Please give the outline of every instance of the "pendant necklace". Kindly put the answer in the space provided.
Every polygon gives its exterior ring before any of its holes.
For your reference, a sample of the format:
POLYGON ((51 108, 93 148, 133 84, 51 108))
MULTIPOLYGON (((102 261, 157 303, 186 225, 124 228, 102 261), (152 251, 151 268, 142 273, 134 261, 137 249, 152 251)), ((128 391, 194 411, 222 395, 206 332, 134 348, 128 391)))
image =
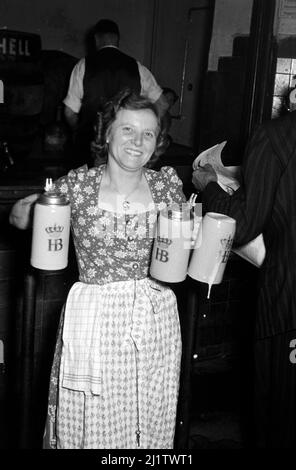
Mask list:
POLYGON ((124 211, 126 211, 130 209, 130 204, 131 204, 129 200, 127 199, 139 188, 141 180, 140 178, 140 180, 136 186, 131 192, 124 196, 122 193, 121 194, 113 184, 113 186, 116 192, 124 199, 122 203, 122 207, 124 211))
POLYGON ((128 210, 130 207, 130 202, 128 200, 124 200, 122 204, 122 206, 124 210, 128 210))

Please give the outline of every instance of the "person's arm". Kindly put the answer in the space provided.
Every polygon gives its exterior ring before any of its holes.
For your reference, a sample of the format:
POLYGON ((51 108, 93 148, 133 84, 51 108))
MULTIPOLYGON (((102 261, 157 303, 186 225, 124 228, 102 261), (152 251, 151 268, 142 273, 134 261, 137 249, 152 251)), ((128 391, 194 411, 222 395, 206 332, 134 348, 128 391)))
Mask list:
POLYGON ((39 194, 33 194, 17 201, 13 206, 10 212, 9 216, 9 220, 10 224, 21 230, 25 230, 31 227, 32 221, 32 213, 33 205, 39 197, 39 194))
POLYGON ((160 117, 163 117, 165 114, 169 107, 169 105, 164 95, 160 95, 160 97, 154 103, 155 106, 157 107, 160 117))
POLYGON ((83 81, 85 70, 85 60, 81 59, 74 67, 71 74, 68 91, 66 96, 63 102, 65 106, 64 111, 66 121, 73 130, 76 127, 83 97, 83 81))
POLYGON ((264 126, 261 126, 250 141, 242 167, 242 186, 230 197, 216 182, 210 181, 206 186, 203 192, 203 206, 206 211, 211 211, 220 212, 230 216, 237 220, 237 224, 236 235, 235 239, 238 244, 244 244, 253 239, 263 231, 268 219, 271 215, 275 195, 277 190, 277 186, 282 172, 282 165, 271 143, 264 126))
POLYGON ((144 66, 138 62, 138 67, 141 83, 141 94, 146 97, 150 99, 156 106, 159 112, 161 118, 169 108, 169 104, 162 92, 162 88, 158 84, 155 78, 151 72, 144 66))
MULTIPOLYGON (((30 228, 32 224, 33 217, 33 208, 34 204, 37 200, 41 194, 33 194, 21 199, 20 199, 13 205, 9 215, 9 223, 19 229, 24 230, 30 228)), ((70 170, 67 175, 61 177, 54 181, 53 185, 56 192, 64 195, 71 203, 71 210, 72 208, 73 197, 72 195, 73 191, 72 188, 76 188, 77 182, 84 178, 85 174, 88 170, 86 166, 76 170, 70 170)))
POLYGON ((64 113, 66 121, 72 130, 75 130, 77 126, 78 120, 78 113, 74 112, 71 108, 66 105, 65 104, 64 113))

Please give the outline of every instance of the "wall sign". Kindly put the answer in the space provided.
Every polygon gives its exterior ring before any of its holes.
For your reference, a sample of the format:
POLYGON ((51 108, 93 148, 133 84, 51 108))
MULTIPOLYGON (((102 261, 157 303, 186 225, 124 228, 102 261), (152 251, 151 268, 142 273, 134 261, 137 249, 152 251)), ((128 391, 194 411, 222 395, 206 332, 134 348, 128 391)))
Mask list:
POLYGON ((35 34, 9 30, 3 29, 2 31, 0 28, 0 63, 9 61, 12 62, 31 62, 39 59, 41 49, 41 39, 39 35, 35 34))

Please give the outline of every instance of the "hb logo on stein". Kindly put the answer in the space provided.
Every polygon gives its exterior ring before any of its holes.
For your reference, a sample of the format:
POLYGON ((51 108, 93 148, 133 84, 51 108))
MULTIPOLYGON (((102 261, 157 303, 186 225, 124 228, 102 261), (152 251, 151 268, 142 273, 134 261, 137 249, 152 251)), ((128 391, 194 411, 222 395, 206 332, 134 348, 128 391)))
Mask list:
MULTIPOLYGON (((59 251, 63 249, 63 242, 62 238, 49 238, 48 241, 48 251, 59 251)), ((45 231, 52 237, 58 236, 63 232, 64 228, 65 227, 55 224, 51 228, 50 226, 45 228, 45 231)))
POLYGON ((161 262, 167 262, 169 258, 169 254, 167 250, 163 248, 167 248, 171 245, 172 241, 172 240, 167 238, 163 238, 158 236, 157 239, 158 245, 160 245, 156 247, 155 258, 161 262))

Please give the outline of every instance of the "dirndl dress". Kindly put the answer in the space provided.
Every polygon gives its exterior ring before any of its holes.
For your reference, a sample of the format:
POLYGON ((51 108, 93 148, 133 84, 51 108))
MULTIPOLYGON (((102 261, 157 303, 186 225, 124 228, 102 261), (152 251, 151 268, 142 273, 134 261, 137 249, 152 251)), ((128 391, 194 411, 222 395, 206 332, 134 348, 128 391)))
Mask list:
MULTIPOLYGON (((171 289, 148 276, 153 237, 148 236, 156 222, 155 210, 139 214, 116 214, 99 208, 93 194, 98 194, 102 168, 88 170, 84 167, 70 173, 56 183, 58 189, 65 193, 71 201, 72 213, 72 227, 81 281, 74 284, 70 291, 61 317, 50 381, 47 418, 44 437, 44 448, 55 449, 171 449, 173 445, 178 395, 181 353, 181 337, 176 298, 171 289)), ((175 175, 174 171, 162 174, 160 181, 167 181, 166 189, 172 186, 171 180, 175 175)), ((153 182, 150 186, 155 201, 153 182)))

